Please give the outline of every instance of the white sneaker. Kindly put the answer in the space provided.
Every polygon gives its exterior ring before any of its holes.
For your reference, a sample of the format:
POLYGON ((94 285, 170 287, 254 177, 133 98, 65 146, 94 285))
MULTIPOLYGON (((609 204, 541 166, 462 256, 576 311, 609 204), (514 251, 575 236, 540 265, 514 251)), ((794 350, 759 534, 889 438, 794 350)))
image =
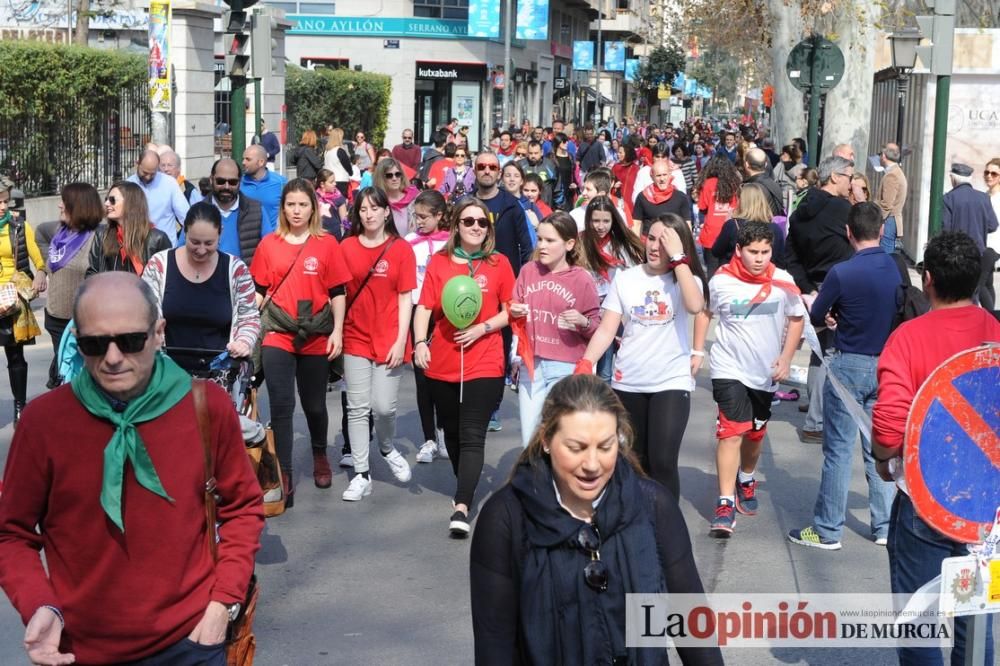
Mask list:
POLYGON ((427 440, 421 447, 419 451, 416 455, 416 461, 419 463, 432 463, 438 444, 432 440, 427 440))
POLYGON ((403 456, 394 447, 389 453, 383 454, 383 458, 388 464, 395 478, 400 482, 405 483, 411 480, 412 476, 411 468, 403 456))
POLYGON ((343 493, 341 498, 345 501, 359 501, 364 497, 372 494, 372 483, 370 479, 366 479, 363 475, 357 474, 352 479, 347 489, 343 493))
POLYGON ((350 468, 354 466, 353 457, 351 453, 344 453, 340 459, 339 466, 345 468, 350 468))
POLYGON ((443 429, 439 428, 437 430, 437 455, 442 459, 448 460, 450 458, 446 447, 443 429))

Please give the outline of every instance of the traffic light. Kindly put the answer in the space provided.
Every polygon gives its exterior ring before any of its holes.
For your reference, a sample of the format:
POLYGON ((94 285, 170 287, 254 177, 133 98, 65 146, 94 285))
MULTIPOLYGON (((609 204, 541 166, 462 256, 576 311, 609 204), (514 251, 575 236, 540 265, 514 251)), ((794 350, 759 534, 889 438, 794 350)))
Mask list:
POLYGON ((273 66, 272 53, 275 47, 272 40, 271 19, 270 15, 259 13, 255 13, 252 18, 251 39, 252 61, 252 74, 254 78, 270 77, 273 72, 273 66))
POLYGON ((225 64, 227 74, 231 77, 247 77, 250 57, 248 50, 250 36, 247 32, 249 13, 243 9, 224 11, 222 17, 224 33, 223 41, 225 52, 225 64))
POLYGON ((934 10, 934 16, 915 16, 916 20, 923 36, 929 39, 931 43, 925 46, 916 46, 917 53, 924 65, 936 76, 950 76, 952 72, 954 34, 955 24, 956 0, 925 0, 925 4, 934 10))

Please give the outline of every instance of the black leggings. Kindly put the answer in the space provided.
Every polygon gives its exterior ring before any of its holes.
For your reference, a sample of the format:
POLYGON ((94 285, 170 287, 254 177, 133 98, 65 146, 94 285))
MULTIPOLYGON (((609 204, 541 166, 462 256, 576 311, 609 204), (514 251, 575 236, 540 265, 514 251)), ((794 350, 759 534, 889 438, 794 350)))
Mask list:
POLYGON ((15 404, 24 405, 26 401, 28 367, 24 353, 24 344, 13 342, 4 346, 11 391, 15 404))
POLYGON ((328 418, 326 403, 326 388, 330 364, 324 355, 298 355, 273 347, 264 346, 262 350, 262 359, 271 412, 271 426, 273 430, 279 463, 283 471, 289 474, 292 470, 292 453, 294 437, 293 420, 295 405, 295 387, 297 384, 299 397, 306 419, 312 448, 325 449, 327 442, 328 418))
MULTIPOLYGON (((413 366, 417 404, 423 435, 425 441, 436 441, 436 430, 434 404, 424 371, 415 364, 413 366)), ((416 309, 414 305, 411 321, 411 341, 416 341, 412 326, 415 318, 416 309)), ((427 336, 429 339, 434 329, 433 317, 428 324, 427 336)))
POLYGON ((447 382, 430 378, 426 379, 437 413, 440 425, 444 431, 446 446, 454 472, 458 481, 454 500, 456 504, 464 504, 471 509, 475 490, 482 472, 487 426, 492 413, 503 391, 504 381, 502 377, 465 380, 462 399, 459 403, 460 384, 456 382, 447 382))
POLYGON ((670 390, 653 393, 633 393, 615 390, 629 414, 634 432, 633 448, 639 459, 643 468, 654 480, 658 481, 670 490, 676 498, 680 498, 678 467, 679 451, 690 413, 690 393, 686 391, 670 390))
POLYGON ((56 387, 61 381, 59 374, 59 349, 64 332, 69 323, 70 319, 63 319, 54 316, 45 311, 44 326, 46 330, 50 335, 53 347, 53 358, 50 364, 49 371, 49 387, 56 387))

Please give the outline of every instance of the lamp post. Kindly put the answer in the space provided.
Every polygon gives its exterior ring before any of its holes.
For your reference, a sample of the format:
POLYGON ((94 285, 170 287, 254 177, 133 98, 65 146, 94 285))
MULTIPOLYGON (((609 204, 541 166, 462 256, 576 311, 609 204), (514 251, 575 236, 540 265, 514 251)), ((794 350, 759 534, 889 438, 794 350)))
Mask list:
POLYGON ((902 150, 906 99, 909 81, 909 73, 915 66, 917 54, 916 48, 921 40, 921 34, 919 30, 914 28, 905 28, 887 36, 890 42, 893 67, 897 74, 897 85, 898 115, 896 133, 896 143, 902 150))

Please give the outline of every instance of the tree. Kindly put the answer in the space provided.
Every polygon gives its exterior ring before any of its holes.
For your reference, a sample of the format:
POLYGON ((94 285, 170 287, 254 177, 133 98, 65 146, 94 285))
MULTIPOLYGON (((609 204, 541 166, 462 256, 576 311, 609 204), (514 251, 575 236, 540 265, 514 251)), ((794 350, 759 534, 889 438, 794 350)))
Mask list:
POLYGON ((673 81, 677 74, 683 71, 685 66, 685 54, 676 43, 656 47, 641 64, 636 73, 636 86, 646 93, 647 101, 650 105, 654 104, 656 91, 661 84, 669 84, 673 81))

